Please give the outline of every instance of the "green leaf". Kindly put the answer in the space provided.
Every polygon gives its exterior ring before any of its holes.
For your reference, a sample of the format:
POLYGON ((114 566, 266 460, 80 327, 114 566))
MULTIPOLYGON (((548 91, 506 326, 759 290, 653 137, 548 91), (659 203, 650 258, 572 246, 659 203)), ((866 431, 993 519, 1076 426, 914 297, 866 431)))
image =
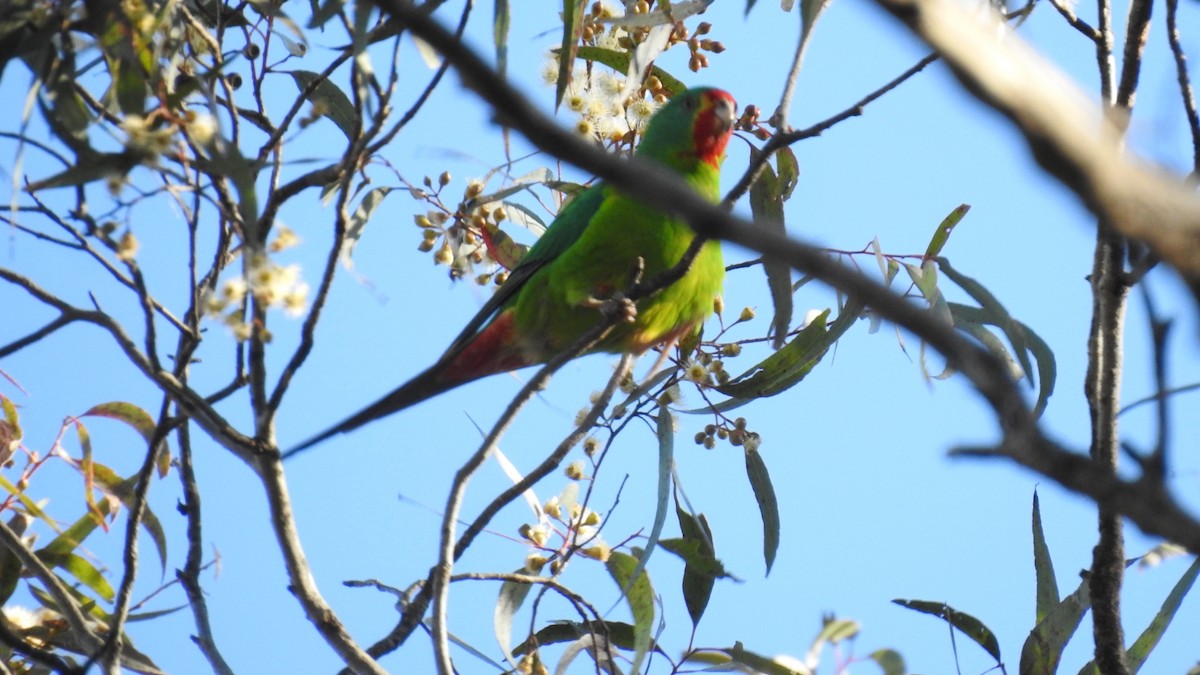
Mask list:
POLYGON ((825 645, 836 645, 841 642, 856 637, 862 628, 858 622, 848 619, 839 619, 827 616, 823 622, 822 629, 814 639, 806 656, 805 662, 809 664, 819 664, 821 653, 825 645))
POLYGON ((563 0, 563 34, 558 53, 559 65, 555 98, 555 111, 560 107, 571 78, 575 59, 577 55, 578 46, 586 4, 586 0, 563 0))
POLYGON ((1200 556, 1192 563, 1165 599, 1159 611, 1151 622, 1127 651, 1127 660, 1132 673, 1137 673, 1156 646, 1169 626, 1179 608, 1184 597, 1188 594, 1200 572, 1200 556))
POLYGON ((1039 622, 1027 637, 1022 647, 1019 670, 1022 675, 1052 675, 1057 672, 1063 649, 1077 629, 1084 615, 1090 606, 1088 580, 1084 579, 1073 593, 1065 598, 1051 609, 1044 619, 1039 622))
MULTIPOLYGON (((501 586, 494 611, 493 622, 494 634, 506 660, 513 664, 511 648, 511 634, 513 617, 524 601, 532 587, 531 584, 519 583, 511 581, 504 581, 501 586)), ((515 572, 521 574, 527 572, 523 567, 515 572)))
POLYGON ((971 639, 995 659, 998 664, 1002 663, 1000 648, 995 635, 978 619, 968 614, 955 610, 945 603, 917 600, 894 599, 892 603, 920 612, 939 617, 971 639))
POLYGON ((89 562, 84 558, 76 554, 72 553, 63 557, 58 563, 59 567, 70 574, 94 592, 103 600, 110 602, 115 598, 114 590, 101 573, 89 562))
MULTIPOLYGON (((770 165, 766 163, 750 189, 750 203, 755 224, 775 234, 786 235, 783 205, 783 181, 779 179, 770 165)), ((768 257, 763 262, 774 309, 774 314, 769 332, 773 337, 772 345, 776 349, 781 348, 789 332, 794 309, 790 266, 786 262, 768 257)))
MULTIPOLYGON (((583 46, 578 49, 578 58, 586 61, 600 63, 623 75, 629 70, 630 57, 628 53, 594 46, 583 46)), ((686 90, 688 86, 658 66, 653 66, 650 73, 659 79, 669 96, 674 96, 686 90)))
POLYGON ((660 540, 659 544, 662 548, 684 560, 686 566, 697 574, 714 579, 719 578, 733 578, 725 569, 721 561, 714 557, 711 551, 705 542, 701 540, 685 538, 669 538, 660 540))
POLYGON ((704 515, 695 516, 684 509, 676 492, 676 512, 683 539, 661 541, 662 546, 685 560, 685 567, 681 584, 683 595, 693 626, 697 625, 704 614, 717 578, 729 576, 715 556, 715 548, 710 527, 704 515))
MULTIPOLYGON (((826 321, 830 312, 825 312, 814 319, 784 347, 732 380, 714 388, 739 401, 719 403, 715 408, 724 411, 740 406, 752 399, 776 395, 798 384, 823 357, 831 345, 836 342, 862 313, 864 306, 857 298, 850 298, 835 321, 826 328, 826 321)), ((711 412, 712 408, 703 408, 707 412, 711 412)))
POLYGON ((799 175, 798 161, 790 147, 786 146, 777 151, 775 156, 781 195, 784 201, 789 199, 798 183, 799 175))
POLYGON ((323 114, 331 120, 342 132, 348 140, 352 140, 356 132, 357 120, 353 104, 343 91, 327 79, 315 72, 302 70, 289 71, 299 91, 303 94, 315 81, 317 83, 308 98, 312 103, 321 103, 324 109, 323 114))
POLYGON ((965 203, 958 206, 947 215, 939 225, 931 239, 924 254, 923 261, 927 261, 937 257, 945 245, 953 229, 965 216, 970 209, 970 205, 965 203))
MULTIPOLYGON (((813 29, 818 19, 829 5, 832 0, 801 0, 800 6, 801 20, 801 44, 800 49, 802 53, 806 50, 808 42, 811 38, 813 29)), ((784 4, 785 9, 790 9, 790 0, 784 0, 784 4)))
POLYGON ((654 591, 648 575, 644 569, 635 577, 633 571, 639 567, 639 561, 634 556, 613 550, 606 564, 609 574, 623 591, 626 601, 630 608, 634 621, 633 647, 635 652, 631 669, 634 673, 639 672, 641 664, 650 648, 655 613, 654 602, 654 591))
POLYGON ((1060 597, 1054 570, 1053 564, 1043 530, 1038 496, 1036 490, 1033 496, 1032 519, 1034 563, 1036 578, 1036 623, 1041 623, 1053 608, 1059 604, 1060 597))
MULTIPOLYGON (((528 653, 535 647, 574 641, 587 634, 594 634, 604 636, 618 648, 632 651, 635 647, 635 627, 628 623, 606 621, 600 622, 592 621, 586 622, 556 621, 537 631, 532 639, 526 640, 513 649, 513 654, 519 656, 528 653)), ((661 649, 656 645, 652 648, 657 652, 662 653, 661 649)))
POLYGON ((882 669, 884 675, 904 675, 908 672, 903 658, 897 651, 890 649, 879 649, 869 654, 868 658, 876 662, 878 666, 882 669))
POLYGON ((747 474, 759 508, 763 525, 764 538, 763 543, 766 574, 769 574, 776 556, 780 540, 780 518, 777 498, 765 463, 756 449, 748 446, 744 447, 747 474))
MULTIPOLYGON (((1037 373, 1036 380, 1040 385, 1033 412, 1038 416, 1042 414, 1055 387, 1057 374, 1056 360, 1050 347, 1041 337, 1025 324, 1010 317, 999 317, 993 311, 956 303, 948 303, 956 325, 979 338, 980 336, 973 332, 971 326, 993 325, 1002 329, 1023 365, 1022 369, 1032 385, 1035 380, 1030 370, 1026 352, 1032 354, 1037 364, 1037 373)), ((1012 357, 1002 346, 996 355, 1011 361, 1012 357)), ((995 349, 995 343, 984 342, 989 349, 995 349)))

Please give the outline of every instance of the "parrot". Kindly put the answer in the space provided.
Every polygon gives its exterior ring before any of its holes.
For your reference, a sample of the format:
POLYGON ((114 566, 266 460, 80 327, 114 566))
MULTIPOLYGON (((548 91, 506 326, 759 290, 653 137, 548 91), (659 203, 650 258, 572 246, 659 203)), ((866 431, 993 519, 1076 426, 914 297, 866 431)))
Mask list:
MULTIPOLYGON (((435 364, 365 408, 285 453, 286 457, 456 387, 487 376, 544 363, 568 347, 601 320, 596 301, 626 288, 638 256, 644 261, 643 279, 652 279, 679 263, 695 236, 689 225, 599 182, 578 194, 561 208, 557 216, 435 364)), ((634 154, 680 175, 699 195, 714 203, 719 201, 720 168, 736 121, 736 102, 728 92, 715 88, 692 88, 674 95, 650 117, 634 154)), ((639 355, 652 347, 670 344, 699 330, 721 293, 725 270, 718 241, 705 242, 686 273, 678 281, 637 303, 633 321, 618 323, 591 351, 639 355)))

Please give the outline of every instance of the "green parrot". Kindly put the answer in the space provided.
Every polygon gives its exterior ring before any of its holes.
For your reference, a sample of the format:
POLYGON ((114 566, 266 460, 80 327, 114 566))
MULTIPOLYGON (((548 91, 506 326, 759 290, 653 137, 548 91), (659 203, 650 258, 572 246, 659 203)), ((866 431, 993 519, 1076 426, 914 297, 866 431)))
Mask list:
MULTIPOLYGON (((571 345, 601 319, 594 300, 625 289, 637 257, 644 258, 644 279, 652 279, 677 264, 695 237, 688 225, 600 183, 585 190, 564 206, 550 226, 521 259, 505 281, 434 365, 362 410, 285 453, 289 456, 340 433, 346 432, 468 382, 490 375, 544 363, 571 345)), ((713 88, 692 88, 673 97, 650 118, 635 155, 657 163, 683 176, 700 195, 713 202, 719 201, 719 172, 735 121, 736 102, 728 92, 713 88)), ((722 287, 724 267, 718 242, 706 242, 685 275, 672 285, 637 303, 635 320, 618 324, 592 351, 639 354, 652 347, 673 342, 698 330, 712 309, 722 287)))

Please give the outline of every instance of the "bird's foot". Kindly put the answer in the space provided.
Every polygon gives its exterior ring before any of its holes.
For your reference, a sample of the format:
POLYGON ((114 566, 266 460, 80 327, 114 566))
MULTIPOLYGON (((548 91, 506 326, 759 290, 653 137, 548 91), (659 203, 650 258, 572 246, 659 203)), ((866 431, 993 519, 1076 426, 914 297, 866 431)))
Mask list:
POLYGON ((618 322, 633 323, 637 316, 637 308, 634 302, 621 293, 617 292, 606 298, 589 297, 580 304, 584 307, 597 310, 606 317, 615 318, 618 322))

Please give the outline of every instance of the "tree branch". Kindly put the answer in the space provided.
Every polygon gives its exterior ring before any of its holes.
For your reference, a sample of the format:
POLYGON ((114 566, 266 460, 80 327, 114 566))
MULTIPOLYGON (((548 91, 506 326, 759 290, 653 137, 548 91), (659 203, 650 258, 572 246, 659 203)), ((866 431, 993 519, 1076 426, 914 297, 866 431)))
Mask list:
MULTIPOLYGON (((696 197, 682 181, 640 161, 616 159, 574 137, 536 109, 450 33, 406 1, 380 0, 380 7, 451 60, 467 85, 494 107, 505 124, 523 133, 535 146, 595 174, 650 206, 685 218, 700 235, 732 242, 788 264, 866 302, 885 318, 903 326, 941 352, 955 369, 967 377, 996 413, 1007 456, 1129 516, 1147 532, 1163 536, 1200 553, 1200 524, 1185 513, 1160 487, 1115 479, 1090 461, 1045 438, 1005 368, 993 355, 878 283, 829 259, 822 250, 789 238, 773 235, 696 197)), ((1072 87, 1044 74, 1049 67, 1023 51, 1013 66, 1016 39, 1009 34, 1001 40, 996 25, 968 17, 949 0, 879 0, 929 39, 976 93, 1014 118, 1040 131, 1035 137, 1046 146, 1038 154, 1096 208, 1112 214, 1110 220, 1147 241, 1190 279, 1200 280, 1200 203, 1173 181, 1123 157, 1110 132, 1097 133, 1082 120, 1098 118, 1072 87), (1155 227, 1143 227, 1139 218, 1147 212, 1157 215, 1155 227), (932 20, 923 10, 932 5, 937 18, 932 20), (990 73, 975 83, 980 74, 972 69, 986 69, 990 73)))

